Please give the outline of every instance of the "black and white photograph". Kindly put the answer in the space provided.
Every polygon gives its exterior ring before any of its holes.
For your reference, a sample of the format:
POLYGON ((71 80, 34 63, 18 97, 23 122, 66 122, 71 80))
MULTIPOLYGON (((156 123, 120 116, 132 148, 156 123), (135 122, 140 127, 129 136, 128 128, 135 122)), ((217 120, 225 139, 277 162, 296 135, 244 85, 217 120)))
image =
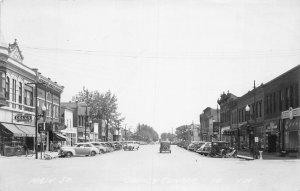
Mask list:
POLYGON ((0 0, 0 191, 197 191, 300 191, 300 0, 0 0))

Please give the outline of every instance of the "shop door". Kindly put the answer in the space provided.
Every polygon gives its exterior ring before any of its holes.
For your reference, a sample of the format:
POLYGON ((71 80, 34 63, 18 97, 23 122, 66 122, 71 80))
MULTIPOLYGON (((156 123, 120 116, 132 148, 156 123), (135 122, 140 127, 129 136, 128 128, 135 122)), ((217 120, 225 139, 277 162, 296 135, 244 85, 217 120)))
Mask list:
POLYGON ((268 138, 268 152, 276 152, 276 144, 277 136, 275 135, 270 135, 268 138))

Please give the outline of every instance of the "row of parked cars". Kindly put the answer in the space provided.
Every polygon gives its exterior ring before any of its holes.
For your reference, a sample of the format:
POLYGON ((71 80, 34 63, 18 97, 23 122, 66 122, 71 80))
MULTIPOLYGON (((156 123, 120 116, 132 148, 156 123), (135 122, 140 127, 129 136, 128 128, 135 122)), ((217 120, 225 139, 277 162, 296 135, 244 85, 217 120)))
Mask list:
POLYGON ((77 143, 73 146, 69 146, 63 147, 59 150, 59 156, 63 157, 82 156, 94 156, 98 154, 101 154, 115 151, 116 150, 120 150, 122 149, 127 150, 128 147, 134 149, 138 149, 139 145, 138 142, 134 141, 129 141, 125 142, 91 142, 77 143))
POLYGON ((191 151, 193 151, 205 156, 218 157, 235 157, 237 153, 235 149, 231 147, 230 146, 228 142, 222 141, 214 141, 210 142, 198 141, 194 141, 188 144, 186 143, 188 142, 182 142, 177 145, 191 151))

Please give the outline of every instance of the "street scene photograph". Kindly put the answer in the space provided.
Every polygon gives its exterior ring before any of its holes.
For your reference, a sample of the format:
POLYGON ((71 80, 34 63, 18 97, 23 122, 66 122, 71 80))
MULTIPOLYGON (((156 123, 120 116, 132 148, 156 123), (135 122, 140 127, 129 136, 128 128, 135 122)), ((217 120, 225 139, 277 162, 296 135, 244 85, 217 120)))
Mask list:
POLYGON ((96 190, 127 191, 193 191, 197 190, 212 191, 300 191, 300 0, 294 0, 82 0, 0 0, 0 191, 92 191, 96 190))

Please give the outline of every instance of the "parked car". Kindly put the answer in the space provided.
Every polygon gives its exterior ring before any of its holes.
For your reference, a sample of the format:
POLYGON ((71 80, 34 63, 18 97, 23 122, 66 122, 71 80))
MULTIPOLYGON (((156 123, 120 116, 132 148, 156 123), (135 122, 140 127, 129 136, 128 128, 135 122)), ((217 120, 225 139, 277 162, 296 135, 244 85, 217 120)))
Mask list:
POLYGON ((196 152, 201 146, 205 144, 205 142, 201 141, 199 142, 197 142, 194 147, 194 150, 192 151, 196 152))
POLYGON ((210 154, 211 150, 211 142, 205 142, 196 152, 202 155, 208 156, 206 155, 210 154))
POLYGON ((101 143, 97 142, 88 142, 90 143, 96 147, 97 148, 98 148, 100 154, 103 153, 104 153, 108 152, 108 148, 102 145, 101 143))
POLYGON ((224 141, 213 141, 211 144, 211 152, 208 154, 212 157, 222 157, 226 154, 229 149, 229 143, 224 141))
POLYGON ((112 142, 113 146, 114 146, 115 150, 119 150, 123 148, 123 145, 121 143, 117 142, 112 142))
POLYGON ((127 142, 123 147, 124 150, 138 150, 139 148, 139 142, 135 141, 127 141, 127 142))
POLYGON ((170 150, 171 146, 171 143, 166 141, 162 141, 161 143, 160 141, 160 153, 164 152, 168 152, 171 153, 171 148, 170 150))
POLYGON ((195 148, 198 143, 201 143, 198 141, 193 141, 188 145, 187 150, 194 151, 195 148))
POLYGON ((95 146, 90 143, 77 143, 76 146, 72 147, 61 147, 60 151, 59 152, 59 156, 67 157, 78 156, 96 156, 94 155, 99 154, 99 150, 95 146))

